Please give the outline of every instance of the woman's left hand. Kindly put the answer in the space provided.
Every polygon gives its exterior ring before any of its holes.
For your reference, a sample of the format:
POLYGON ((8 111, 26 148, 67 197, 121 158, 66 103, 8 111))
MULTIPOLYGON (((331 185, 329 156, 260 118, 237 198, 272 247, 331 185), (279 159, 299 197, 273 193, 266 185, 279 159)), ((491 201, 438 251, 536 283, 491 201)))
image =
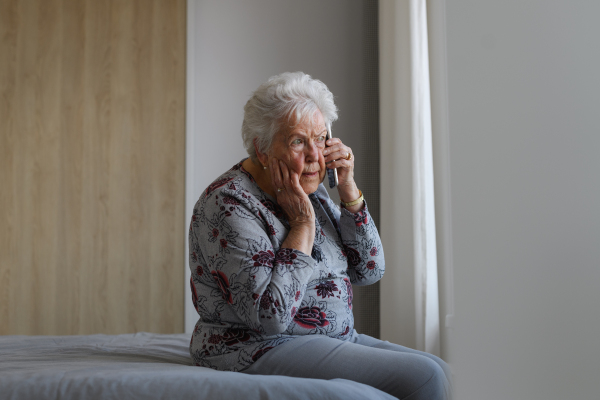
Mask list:
POLYGON ((337 168, 338 180, 338 191, 340 198, 343 202, 351 202, 359 197, 359 191, 354 181, 354 157, 351 148, 343 144, 339 138, 331 138, 326 141, 326 147, 323 151, 323 155, 328 169, 337 168))

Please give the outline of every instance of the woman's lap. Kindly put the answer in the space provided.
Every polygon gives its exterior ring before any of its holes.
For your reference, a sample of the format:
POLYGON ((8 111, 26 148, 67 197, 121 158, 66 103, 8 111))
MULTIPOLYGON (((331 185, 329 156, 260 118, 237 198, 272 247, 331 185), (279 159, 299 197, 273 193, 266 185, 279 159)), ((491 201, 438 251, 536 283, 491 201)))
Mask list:
POLYGON ((449 368, 441 359, 429 354, 359 334, 354 331, 352 336, 347 342, 321 335, 309 335, 296 338, 269 351, 243 372, 251 374, 266 375, 278 375, 322 379, 347 379, 369 385, 401 399, 450 399, 449 368))

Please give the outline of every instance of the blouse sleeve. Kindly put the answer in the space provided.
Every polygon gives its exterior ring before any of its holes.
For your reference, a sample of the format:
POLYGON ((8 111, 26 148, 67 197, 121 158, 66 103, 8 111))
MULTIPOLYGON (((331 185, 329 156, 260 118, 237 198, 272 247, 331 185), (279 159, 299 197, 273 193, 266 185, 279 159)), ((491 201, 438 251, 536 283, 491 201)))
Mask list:
POLYGON ((374 222, 369 213, 366 201, 363 209, 356 213, 352 213, 345 208, 336 206, 331 199, 327 196, 328 205, 331 210, 338 225, 344 251, 347 258, 348 267, 347 271, 352 283, 359 286, 373 284, 381 279, 385 270, 385 263, 381 240, 374 222))
POLYGON ((295 249, 285 248, 274 249, 266 229, 272 229, 264 220, 250 198, 236 198, 222 192, 216 195, 211 195, 194 213, 190 234, 190 245, 196 245, 203 257, 203 270, 202 283, 213 288, 210 297, 215 301, 225 301, 249 328, 267 335, 274 335, 284 332, 293 319, 293 315, 299 307, 305 292, 307 283, 315 267, 316 263, 311 256, 295 249))

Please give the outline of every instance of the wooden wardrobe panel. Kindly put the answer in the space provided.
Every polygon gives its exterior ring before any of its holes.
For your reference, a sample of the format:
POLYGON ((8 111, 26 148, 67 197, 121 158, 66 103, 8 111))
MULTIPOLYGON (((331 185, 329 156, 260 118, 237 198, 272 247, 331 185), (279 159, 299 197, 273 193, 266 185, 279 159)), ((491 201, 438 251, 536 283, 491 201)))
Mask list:
POLYGON ((186 0, 0 0, 0 322, 0 334, 80 334, 146 331, 167 333, 183 331, 184 225, 185 68, 186 0))

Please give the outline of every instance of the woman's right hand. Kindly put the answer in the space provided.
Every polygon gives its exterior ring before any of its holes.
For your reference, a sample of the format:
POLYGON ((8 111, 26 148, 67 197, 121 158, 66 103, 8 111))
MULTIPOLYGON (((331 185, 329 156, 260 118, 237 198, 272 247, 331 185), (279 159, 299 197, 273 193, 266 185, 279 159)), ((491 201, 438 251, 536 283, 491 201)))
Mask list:
POLYGON ((315 217, 314 210, 308 196, 302 188, 299 182, 299 177, 297 173, 289 169, 283 161, 272 158, 270 161, 271 180, 277 196, 277 202, 285 214, 290 224, 290 232, 281 247, 294 248, 307 254, 311 254, 314 239, 315 229, 315 217))

